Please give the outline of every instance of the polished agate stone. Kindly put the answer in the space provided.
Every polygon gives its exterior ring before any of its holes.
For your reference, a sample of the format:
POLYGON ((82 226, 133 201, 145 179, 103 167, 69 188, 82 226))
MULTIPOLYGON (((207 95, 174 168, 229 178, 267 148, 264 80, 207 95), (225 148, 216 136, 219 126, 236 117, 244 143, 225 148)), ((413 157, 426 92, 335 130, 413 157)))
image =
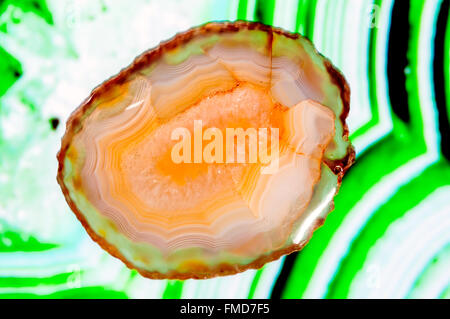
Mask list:
MULTIPOLYGON (((211 23, 184 32, 137 57, 131 65, 96 88, 69 118, 59 154, 58 181, 69 205, 91 237, 112 255, 119 258, 128 266, 151 278, 205 278, 236 273, 251 268, 259 268, 265 263, 302 248, 333 207, 333 199, 338 190, 344 174, 354 161, 354 150, 349 142, 345 120, 349 110, 349 89, 344 77, 304 37, 257 23, 237 22, 233 23, 211 23), (173 153, 178 141, 173 138, 178 127, 195 136, 200 122, 204 139, 207 132, 224 139, 228 129, 256 129, 259 149, 276 156, 250 161, 249 137, 222 153, 212 152, 216 161, 174 161, 173 153)), ((203 140, 200 154, 205 154, 209 144, 203 140)))

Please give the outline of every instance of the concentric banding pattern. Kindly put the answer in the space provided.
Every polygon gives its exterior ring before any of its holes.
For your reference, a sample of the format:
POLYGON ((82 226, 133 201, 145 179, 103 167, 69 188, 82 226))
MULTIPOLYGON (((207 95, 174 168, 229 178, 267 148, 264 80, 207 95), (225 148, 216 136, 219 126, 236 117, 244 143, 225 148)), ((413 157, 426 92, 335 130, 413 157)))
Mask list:
MULTIPOLYGON (((58 158, 60 162, 58 180, 69 204, 92 237, 106 249, 149 277, 209 277, 222 273, 232 273, 250 267, 256 267, 285 253, 303 247, 316 227, 320 225, 332 207, 332 198, 337 191, 344 172, 353 162, 353 150, 347 139, 346 116, 348 112, 349 90, 344 78, 330 63, 317 53, 310 42, 300 37, 258 23, 212 23, 183 33, 138 57, 131 66, 93 91, 90 98, 75 111, 69 119, 58 158), (231 111, 239 115, 238 121, 253 122, 256 128, 278 125, 256 119, 282 116, 282 142, 278 164, 281 168, 270 174, 259 173, 260 165, 242 170, 241 166, 227 164, 217 169, 221 182, 215 178, 197 182, 189 178, 188 187, 203 188, 180 197, 184 189, 172 191, 171 181, 158 175, 158 166, 163 156, 165 145, 171 145, 170 134, 175 128, 191 126, 184 118, 203 119, 206 126, 213 126, 204 115, 217 112, 217 120, 221 124, 231 111), (246 110, 239 105, 251 105, 249 97, 269 94, 256 102, 257 107, 246 110), (231 95, 230 105, 220 105, 219 94, 231 95), (328 189, 329 193, 322 193, 322 188, 328 189), (280 105, 278 112, 273 103, 280 105)), ((211 174, 211 165, 204 177, 211 174)))
POLYGON ((0 90, 0 251, 0 293, 2 297, 152 297, 202 297, 235 298, 280 296, 294 298, 309 296, 342 298, 353 296, 449 298, 448 257, 448 240, 440 242, 441 247, 434 246, 436 232, 430 227, 435 216, 444 230, 448 203, 445 188, 449 184, 448 135, 450 89, 450 46, 449 1, 382 0, 370 1, 299 0, 181 1, 134 1, 132 5, 111 1, 104 9, 97 1, 78 2, 54 0, 41 1, 38 10, 26 1, 6 1, 0 12, 4 27, 0 38, 2 74, 0 90), (238 18, 260 21, 304 34, 344 72, 352 88, 352 103, 349 121, 352 142, 356 146, 358 161, 347 176, 336 200, 336 209, 300 254, 268 264, 262 270, 202 281, 151 281, 136 275, 96 246, 71 214, 53 178, 56 165, 54 158, 64 127, 61 123, 93 86, 117 71, 139 52, 153 46, 177 31, 212 20, 233 20, 238 18), (364 205, 357 206, 358 201, 367 203, 366 193, 373 189, 376 200, 362 219, 348 218, 352 230, 345 241, 335 235, 353 207, 354 216, 359 216, 364 205), (420 234, 422 246, 397 248, 397 241, 385 240, 393 234, 407 240, 411 234, 420 234), (425 153, 427 147, 438 151, 418 168, 405 165, 425 153), (390 271, 402 260, 400 269, 412 269, 407 277, 390 271), (391 100, 401 86, 405 88, 405 97, 398 103, 391 100), (402 291, 386 290, 385 282, 394 288, 402 280, 402 291), (414 222, 424 209, 427 221, 414 222), (397 78, 392 79, 387 65, 392 65, 397 78), (333 247, 336 253, 331 261, 328 247, 333 247), (39 170, 29 168, 31 163, 39 163, 39 170), (409 122, 402 114, 406 108, 410 116, 409 122), (49 117, 57 128, 56 133, 49 124, 49 117), (324 275, 324 281, 311 280, 324 275), (425 46, 418 46, 419 36, 425 46), (423 61, 420 73, 417 66, 423 61))

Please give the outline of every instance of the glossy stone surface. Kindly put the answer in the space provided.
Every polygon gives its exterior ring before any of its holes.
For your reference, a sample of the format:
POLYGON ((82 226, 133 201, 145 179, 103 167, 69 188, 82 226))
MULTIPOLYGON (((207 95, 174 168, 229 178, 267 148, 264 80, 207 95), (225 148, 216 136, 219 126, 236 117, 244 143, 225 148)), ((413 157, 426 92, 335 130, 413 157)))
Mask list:
POLYGON ((349 105, 349 90, 343 77, 304 38, 259 24, 238 22, 234 23, 212 23, 183 33, 138 57, 132 65, 95 89, 90 96, 69 118, 58 157, 59 163, 58 180, 69 204, 92 238, 108 251, 145 276, 153 278, 205 278, 239 272, 249 268, 257 268, 282 255, 302 248, 333 207, 333 200, 345 171, 353 163, 354 153, 348 140, 345 121, 349 105), (227 128, 275 128, 280 131, 277 142, 278 168, 267 175, 261 172, 271 163, 174 163, 170 153, 176 143, 170 136, 176 128, 183 127, 194 133, 194 121, 202 120, 203 129, 214 128, 224 133, 227 128))

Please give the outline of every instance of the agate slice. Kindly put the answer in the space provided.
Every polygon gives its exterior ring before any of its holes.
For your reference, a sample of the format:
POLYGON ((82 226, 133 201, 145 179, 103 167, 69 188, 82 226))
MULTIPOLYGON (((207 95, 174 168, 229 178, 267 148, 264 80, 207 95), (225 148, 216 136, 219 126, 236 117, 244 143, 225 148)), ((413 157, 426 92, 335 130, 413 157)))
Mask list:
POLYGON ((345 120, 349 110, 349 88, 343 76, 302 36, 257 23, 237 22, 233 23, 210 23, 184 32, 137 57, 131 65, 99 86, 70 116, 58 156, 59 166, 57 179, 69 205, 91 237, 111 254, 148 278, 206 278, 237 273, 250 268, 258 268, 270 261, 302 248, 333 207, 333 200, 344 174, 354 160, 354 151, 349 141, 345 120), (230 148, 219 150, 218 145, 226 145, 228 129, 248 133, 241 139, 232 134, 230 148), (256 161, 251 148, 251 140, 257 144, 256 161), (183 161, 174 159, 174 154, 180 156, 183 161), (208 153, 212 158, 201 157, 208 153))

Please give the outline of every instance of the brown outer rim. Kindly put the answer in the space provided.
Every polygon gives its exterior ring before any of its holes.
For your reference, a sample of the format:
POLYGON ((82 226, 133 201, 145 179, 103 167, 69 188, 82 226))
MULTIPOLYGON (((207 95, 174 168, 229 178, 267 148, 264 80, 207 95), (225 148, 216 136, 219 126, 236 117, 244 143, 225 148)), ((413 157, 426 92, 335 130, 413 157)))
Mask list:
MULTIPOLYGON (((213 22, 202 25, 177 34, 170 40, 163 42, 157 47, 144 52, 134 60, 132 64, 94 89, 86 100, 72 113, 67 121, 65 133, 61 141, 61 148, 57 155, 58 167, 57 180, 68 204, 91 238, 113 256, 121 260, 128 268, 137 270, 142 276, 153 279, 203 279, 235 274, 250 269, 258 269, 268 262, 276 260, 282 256, 302 249, 310 239, 313 232, 323 224, 324 219, 317 220, 307 239, 299 244, 294 244, 258 258, 250 264, 240 265, 221 264, 206 271, 190 272, 184 272, 170 271, 166 273, 152 272, 135 266, 120 253, 118 249, 92 230, 86 219, 72 200, 64 181, 63 173, 65 156, 73 137, 81 125, 82 116, 91 107, 94 100, 114 85, 123 83, 131 75, 156 60, 166 51, 186 43, 195 37, 212 33, 235 32, 243 29, 263 31, 269 33, 269 39, 273 39, 273 33, 293 39, 301 38, 301 35, 292 33, 257 22, 238 21, 234 22, 213 22)), ((318 54, 322 56, 324 63, 332 81, 340 89, 343 108, 340 118, 343 128, 343 139, 348 141, 348 129, 345 121, 349 111, 350 97, 350 89, 343 75, 332 65, 330 61, 316 50, 318 54)), ((337 193, 345 172, 353 164, 355 157, 355 152, 350 143, 345 158, 333 161, 326 161, 326 163, 338 177, 337 193)))

